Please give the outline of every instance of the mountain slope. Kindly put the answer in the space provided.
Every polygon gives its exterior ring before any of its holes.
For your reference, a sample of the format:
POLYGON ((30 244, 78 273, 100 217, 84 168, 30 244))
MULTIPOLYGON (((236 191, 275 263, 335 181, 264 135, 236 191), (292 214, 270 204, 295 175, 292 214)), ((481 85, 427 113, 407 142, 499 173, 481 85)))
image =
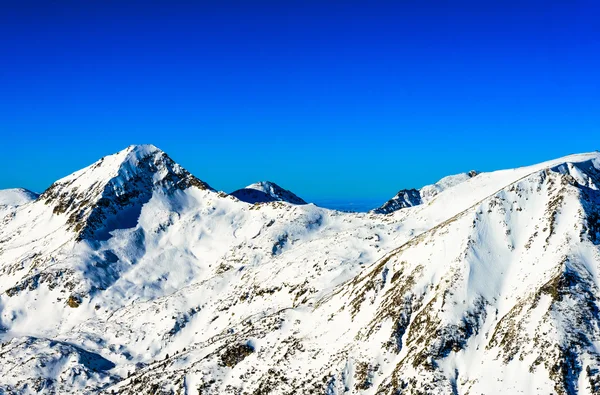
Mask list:
MULTIPOLYGON (((187 350, 138 372, 131 382, 118 387, 129 393, 179 377, 203 377, 197 384, 210 393, 229 388, 241 388, 248 393, 331 392, 395 393, 399 389, 407 393, 534 393, 594 393, 598 391, 598 354, 594 344, 598 341, 596 279, 589 277, 599 269, 597 218, 599 157, 588 156, 580 163, 519 169, 515 171, 491 173, 475 186, 484 188, 490 179, 511 179, 507 184, 394 250, 359 276, 305 307, 275 309, 261 316, 249 316, 230 327, 231 334, 213 337, 198 350, 187 350), (190 360, 198 361, 181 367, 181 362, 190 360)), ((438 211, 432 204, 422 211, 438 211)))
POLYGON ((413 189, 407 189, 401 190, 391 199, 386 202, 381 206, 371 211, 378 214, 388 214, 401 209, 418 205, 431 201, 436 195, 445 190, 466 181, 480 173, 473 170, 469 172, 445 177, 434 184, 425 186, 419 190, 413 189))
POLYGON ((281 201, 296 204, 307 204, 304 200, 288 190, 282 188, 273 182, 265 181, 261 182, 255 183, 244 188, 234 191, 230 195, 235 197, 241 201, 252 204, 257 203, 261 203, 277 201, 281 201))
MULTIPOLYGON (((150 197, 135 201, 141 207, 135 223, 113 223, 105 234, 110 215, 83 237, 68 222, 70 212, 54 213, 55 201, 47 204, 40 199, 10 212, 0 230, 0 392, 157 393, 266 393, 463 394, 528 393, 591 394, 600 391, 599 317, 600 277, 600 153, 590 153, 562 158, 529 167, 481 174, 440 191, 427 203, 386 215, 336 212, 311 205, 292 205, 277 201, 254 206, 204 187, 175 188, 157 172, 152 178, 150 197)), ((104 170, 88 182, 111 184, 104 170)), ((138 174, 145 166, 135 159, 130 174, 138 174)), ((79 192, 58 194, 63 202, 79 192)))

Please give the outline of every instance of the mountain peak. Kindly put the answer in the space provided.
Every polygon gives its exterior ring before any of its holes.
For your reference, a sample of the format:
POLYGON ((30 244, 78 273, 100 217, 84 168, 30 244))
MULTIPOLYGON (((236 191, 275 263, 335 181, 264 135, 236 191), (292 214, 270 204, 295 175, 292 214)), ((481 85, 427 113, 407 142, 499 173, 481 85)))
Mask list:
POLYGON ((166 155, 166 153, 154 145, 150 144, 141 144, 137 145, 133 144, 115 154, 116 155, 123 155, 129 160, 137 160, 153 155, 166 155))
POLYGON ((81 239, 91 236, 100 229, 106 228, 106 221, 111 220, 116 223, 126 224, 131 222, 130 217, 141 210, 141 205, 147 202, 156 191, 168 194, 191 187, 195 187, 202 190, 213 190, 209 185, 198 179, 174 161, 165 153, 153 145, 132 145, 114 154, 106 156, 91 165, 57 181, 39 197, 45 204, 54 206, 53 213, 68 215, 68 222, 81 239), (128 219, 119 215, 125 212, 128 219))
POLYGON ((127 151, 132 152, 134 151, 139 152, 147 152, 162 151, 154 145, 152 144, 133 144, 129 146, 123 151, 127 151))
POLYGON ((15 188, 11 189, 0 190, 0 206, 19 206, 30 202, 38 198, 38 194, 23 188, 15 188))
POLYGON ((235 191, 230 194, 240 200, 251 204, 258 203, 262 203, 276 201, 284 201, 289 203, 301 205, 308 203, 287 189, 284 189, 275 183, 270 181, 259 181, 261 182, 254 183, 244 188, 235 191))

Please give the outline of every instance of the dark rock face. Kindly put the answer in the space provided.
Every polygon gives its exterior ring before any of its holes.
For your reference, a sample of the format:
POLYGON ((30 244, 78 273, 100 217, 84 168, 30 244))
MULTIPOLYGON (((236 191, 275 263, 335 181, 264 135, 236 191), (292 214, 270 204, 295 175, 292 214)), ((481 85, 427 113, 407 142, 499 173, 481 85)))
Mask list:
POLYGON ((237 345, 234 345, 226 349, 224 353, 221 356, 221 361, 223 365, 229 367, 233 367, 246 358, 246 357, 254 352, 254 347, 248 344, 241 344, 237 345))

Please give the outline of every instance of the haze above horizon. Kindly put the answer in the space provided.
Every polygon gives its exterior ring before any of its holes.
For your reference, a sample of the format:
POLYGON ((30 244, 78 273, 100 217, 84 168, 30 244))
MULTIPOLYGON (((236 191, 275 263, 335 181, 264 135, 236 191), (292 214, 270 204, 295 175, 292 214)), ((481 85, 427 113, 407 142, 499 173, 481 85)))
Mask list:
POLYGON ((0 188, 24 187, 39 192, 56 180, 134 143, 154 143, 192 173, 219 190, 229 192, 260 180, 271 180, 303 197, 318 202, 386 201, 402 188, 418 188, 448 175, 473 170, 487 171, 523 166, 575 153, 600 149, 600 39, 599 6, 590 0, 566 3, 512 2, 486 4, 481 2, 349 3, 285 2, 222 2, 213 5, 184 2, 152 2, 54 3, 25 1, 6 5, 0 18, 0 51, 4 55, 0 77, 0 131, 2 138, 0 188))

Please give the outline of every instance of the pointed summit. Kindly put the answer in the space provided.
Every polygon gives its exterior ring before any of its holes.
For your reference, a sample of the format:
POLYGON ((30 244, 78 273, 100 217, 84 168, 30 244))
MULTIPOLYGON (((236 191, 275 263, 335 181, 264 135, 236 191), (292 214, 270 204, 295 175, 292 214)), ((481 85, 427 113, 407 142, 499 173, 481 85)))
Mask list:
POLYGON ((250 185, 244 188, 235 191, 230 194, 240 200, 251 204, 278 201, 282 201, 299 205, 307 204, 308 203, 290 191, 285 189, 270 181, 262 181, 250 185))
POLYGON ((97 233, 103 229, 105 234, 110 228, 109 223, 124 225, 131 224, 133 220, 137 220, 142 205, 149 201, 154 191, 169 194, 192 187, 204 190, 213 190, 209 185, 198 179, 171 159, 168 155, 153 145, 132 145, 117 153, 104 157, 91 165, 57 181, 40 196, 40 201, 54 206, 53 212, 59 215, 63 214, 68 216, 68 224, 78 235, 78 239, 85 239, 93 236, 100 237, 97 233))

